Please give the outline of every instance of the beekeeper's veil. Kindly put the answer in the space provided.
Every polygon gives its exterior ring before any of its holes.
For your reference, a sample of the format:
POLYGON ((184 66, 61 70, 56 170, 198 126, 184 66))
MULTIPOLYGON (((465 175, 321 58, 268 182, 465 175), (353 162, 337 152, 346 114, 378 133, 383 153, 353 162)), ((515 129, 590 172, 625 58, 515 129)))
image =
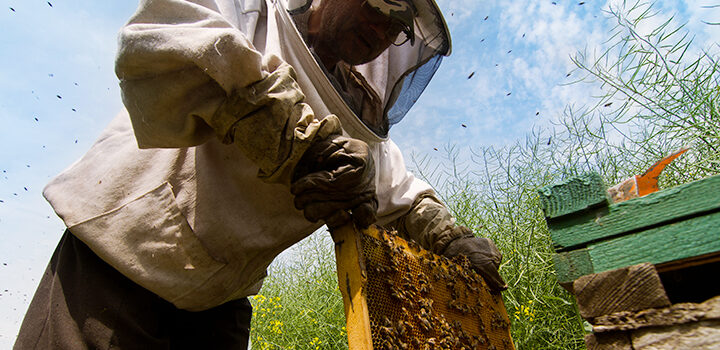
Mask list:
MULTIPOLYGON (((394 44, 372 61, 349 69, 362 75, 365 81, 381 100, 375 116, 362 115, 361 120, 379 137, 386 137, 390 127, 402 120, 427 86, 440 64, 443 57, 449 55, 451 50, 451 42, 449 32, 443 16, 434 0, 366 0, 369 6, 402 22, 404 29, 394 44)), ((287 9, 292 13, 298 13, 317 6, 321 0, 289 0, 287 9)), ((366 114, 367 110, 355 107, 355 114, 366 114)), ((347 103, 352 104, 347 94, 341 93, 347 103)))

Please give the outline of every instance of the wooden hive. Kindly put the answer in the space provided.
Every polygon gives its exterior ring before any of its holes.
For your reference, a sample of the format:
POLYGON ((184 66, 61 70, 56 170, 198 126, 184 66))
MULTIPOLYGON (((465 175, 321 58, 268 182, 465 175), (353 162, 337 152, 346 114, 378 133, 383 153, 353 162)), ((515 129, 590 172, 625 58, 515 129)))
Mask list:
POLYGON ((336 255, 338 263, 338 281, 343 296, 347 321, 349 349, 515 349, 510 334, 510 323, 500 294, 492 294, 481 277, 470 269, 467 259, 456 259, 452 261, 423 249, 416 244, 406 241, 395 234, 373 227, 359 232, 349 225, 332 232, 336 245, 336 255))
POLYGON ((720 349, 720 194, 720 175, 616 203, 609 200, 606 187, 598 174, 593 173, 571 178, 561 183, 540 189, 540 199, 555 248, 554 262, 559 282, 575 296, 581 316, 593 325, 593 333, 585 338, 589 349, 637 350, 652 349, 720 349))

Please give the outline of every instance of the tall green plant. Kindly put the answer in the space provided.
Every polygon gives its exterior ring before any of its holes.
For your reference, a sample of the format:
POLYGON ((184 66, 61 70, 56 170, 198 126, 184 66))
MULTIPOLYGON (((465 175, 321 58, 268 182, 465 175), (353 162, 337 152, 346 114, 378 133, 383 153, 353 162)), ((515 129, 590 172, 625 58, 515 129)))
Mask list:
POLYGON ((250 298, 253 308, 253 315, 251 329, 251 341, 253 349, 278 349, 311 350, 326 349, 331 350, 348 348, 343 304, 337 281, 336 266, 332 240, 326 231, 318 231, 295 246, 269 268, 269 274, 259 294, 250 298))
MULTIPOLYGON (((604 92, 593 105, 583 110, 581 116, 592 116, 594 123, 583 122, 584 131, 569 131, 576 134, 583 133, 597 139, 612 152, 615 159, 622 157, 621 167, 632 172, 639 170, 680 147, 689 146, 692 150, 671 168, 664 180, 666 187, 720 173, 720 110, 718 104, 720 76, 720 67, 708 48, 697 48, 690 33, 672 17, 649 30, 642 30, 653 20, 660 16, 650 3, 638 2, 624 2, 617 7, 611 7, 608 12, 616 22, 609 39, 597 55, 580 51, 572 60, 585 75, 582 81, 599 82, 604 92)), ((590 152, 594 159, 601 161, 607 156, 590 152)), ((566 121, 583 120, 570 114, 566 121)))

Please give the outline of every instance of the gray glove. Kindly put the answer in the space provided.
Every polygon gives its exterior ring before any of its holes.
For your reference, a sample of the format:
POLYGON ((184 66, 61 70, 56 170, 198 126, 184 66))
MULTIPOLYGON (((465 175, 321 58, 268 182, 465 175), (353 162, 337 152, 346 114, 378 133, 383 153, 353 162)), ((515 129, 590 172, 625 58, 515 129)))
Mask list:
POLYGON ((376 221, 377 204, 374 161, 368 145, 363 141, 336 135, 332 135, 325 139, 314 142, 300 160, 294 170, 291 186, 291 191, 295 198, 294 203, 296 208, 303 211, 306 218, 312 222, 323 220, 332 229, 352 221, 359 227, 365 228, 376 221))
POLYGON ((464 232, 448 243, 441 255, 451 258, 460 255, 465 255, 469 260, 475 270, 482 275, 489 288, 495 292, 506 290, 508 286, 500 275, 498 271, 502 258, 502 254, 491 239, 482 237, 475 237, 469 229, 463 226, 457 226, 453 228, 464 232))

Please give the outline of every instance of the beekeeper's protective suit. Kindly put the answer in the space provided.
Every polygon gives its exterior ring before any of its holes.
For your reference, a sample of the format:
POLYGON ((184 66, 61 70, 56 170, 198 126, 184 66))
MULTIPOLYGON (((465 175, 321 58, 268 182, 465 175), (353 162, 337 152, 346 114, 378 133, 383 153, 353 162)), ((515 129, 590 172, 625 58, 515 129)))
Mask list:
MULTIPOLYGON (((428 83, 443 57, 450 53, 450 39, 444 20, 433 0, 322 0, 359 3, 391 19, 396 42, 370 61, 352 65, 340 59, 330 68, 320 62, 328 58, 313 42, 313 13, 323 5, 320 1, 270 0, 144 0, 121 33, 116 68, 126 109, 112 121, 86 155, 46 185, 44 194, 68 228, 24 321, 16 348, 47 348, 53 344, 91 343, 99 348, 136 346, 151 338, 165 345, 166 340, 148 330, 166 321, 156 315, 170 313, 169 319, 185 320, 201 313, 206 321, 221 318, 214 310, 231 307, 250 308, 245 298, 258 292, 267 268, 276 255, 323 225, 338 225, 352 219, 364 226, 372 222, 391 227, 429 249, 448 255, 466 254, 485 266, 501 289, 504 285, 496 271, 501 256, 490 242, 474 238, 468 229, 458 226, 427 184, 407 173, 399 148, 388 138, 389 128, 403 118, 428 83), (109 266, 103 270, 81 274, 85 261, 74 267, 78 276, 100 275, 105 281, 75 277, 71 286, 62 278, 64 255, 94 255, 109 266), (112 289, 87 308, 108 308, 92 316, 57 286, 94 295, 94 289, 126 277, 137 285, 112 289), (135 300, 156 297, 164 303, 160 311, 154 302, 135 300), (145 319, 132 330, 133 316, 145 319), (137 304, 146 305, 147 314, 137 310, 137 304), (52 301, 63 299, 58 307, 52 301)), ((174 332, 154 329, 161 335, 174 332)))

